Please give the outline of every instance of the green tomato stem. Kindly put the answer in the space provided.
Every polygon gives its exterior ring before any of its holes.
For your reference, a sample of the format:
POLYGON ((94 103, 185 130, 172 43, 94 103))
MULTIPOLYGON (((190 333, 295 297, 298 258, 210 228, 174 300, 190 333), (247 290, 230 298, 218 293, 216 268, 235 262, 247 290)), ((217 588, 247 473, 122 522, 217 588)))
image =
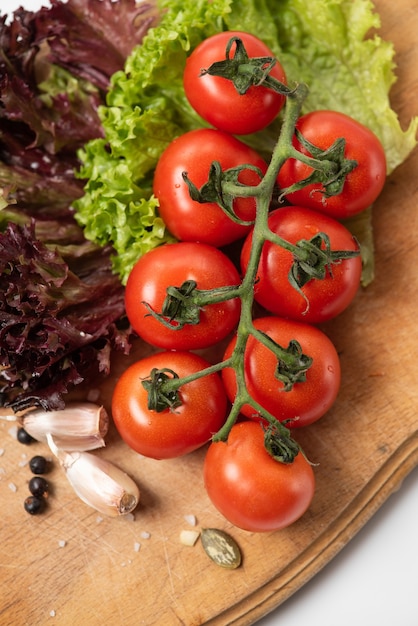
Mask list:
MULTIPOLYGON (((198 291, 194 295, 194 304, 202 305, 237 297, 241 298, 241 312, 236 334, 236 342, 232 355, 227 359, 189 376, 181 378, 169 378, 164 383, 164 390, 166 394, 180 389, 184 385, 205 376, 219 372, 226 368, 233 368, 236 376, 237 390, 236 396, 229 414, 223 426, 213 437, 213 441, 226 440, 244 405, 249 404, 254 408, 254 412, 273 426, 280 435, 286 439, 290 439, 290 431, 250 396, 246 388, 245 375, 244 355, 249 337, 254 336, 275 353, 278 359, 292 360, 288 353, 255 328, 253 322, 254 287, 260 258, 265 240, 270 238, 272 234, 268 226, 269 209, 279 170, 289 156, 295 156, 292 141, 296 123, 303 103, 308 93, 306 84, 301 84, 288 93, 286 109, 283 125, 265 176, 257 186, 243 186, 225 182, 225 192, 240 197, 252 197, 256 199, 257 208, 253 231, 252 245, 248 265, 241 285, 207 293, 198 291)), ((282 240, 283 246, 292 251, 296 247, 282 240)))
POLYGON ((219 163, 214 161, 209 171, 207 183, 199 190, 184 172, 183 176, 192 198, 199 202, 216 202, 230 218, 243 224, 235 214, 232 204, 235 198, 254 197, 256 204, 256 215, 253 225, 251 250, 245 274, 240 285, 200 291, 190 280, 179 287, 169 287, 166 309, 162 315, 149 311, 167 325, 166 316, 171 320, 176 319, 177 328, 181 328, 180 320, 183 316, 175 317, 181 306, 185 307, 183 323, 198 323, 200 310, 203 306, 240 297, 241 309, 234 348, 230 357, 189 376, 181 378, 155 374, 164 397, 171 402, 182 386, 205 376, 220 372, 227 367, 234 370, 237 388, 235 399, 224 424, 212 438, 213 442, 226 440, 243 407, 249 404, 254 410, 254 415, 267 422, 266 435, 266 449, 273 458, 284 463, 291 463, 300 450, 299 446, 292 438, 288 428, 249 395, 246 384, 244 356, 249 338, 253 337, 277 357, 276 378, 283 383, 283 392, 291 391, 294 383, 306 381, 306 373, 312 363, 312 358, 302 353, 301 345, 293 339, 287 348, 281 347, 267 335, 256 328, 253 322, 254 290, 260 259, 265 241, 269 241, 291 252, 295 261, 289 276, 290 284, 306 297, 300 288, 310 279, 324 278, 332 263, 357 255, 354 251, 331 251, 327 234, 321 233, 309 241, 303 240, 293 244, 283 239, 269 228, 268 218, 278 173, 287 159, 294 158, 311 167, 314 173, 287 189, 281 191, 280 197, 309 184, 318 183, 323 185, 325 196, 340 194, 345 177, 358 164, 345 158, 345 140, 339 138, 329 149, 324 151, 311 144, 297 132, 296 125, 309 90, 303 82, 291 89, 270 76, 270 71, 276 60, 268 58, 249 59, 241 40, 235 37, 228 43, 225 60, 213 64, 209 69, 201 72, 223 77, 232 81, 237 91, 244 94, 251 85, 263 85, 287 97, 283 122, 266 172, 257 186, 246 186, 238 183, 239 168, 223 171, 219 163), (292 142, 295 134, 308 154, 296 149, 292 142), (237 44, 234 58, 229 57, 233 42, 237 44), (310 267, 301 272, 301 264, 310 267))
POLYGON ((232 356, 228 359, 220 362, 218 362, 190 375, 179 378, 170 378, 164 382, 164 393, 168 393, 178 391, 182 386, 209 375, 220 372, 223 369, 227 367, 234 367, 234 359, 232 356))

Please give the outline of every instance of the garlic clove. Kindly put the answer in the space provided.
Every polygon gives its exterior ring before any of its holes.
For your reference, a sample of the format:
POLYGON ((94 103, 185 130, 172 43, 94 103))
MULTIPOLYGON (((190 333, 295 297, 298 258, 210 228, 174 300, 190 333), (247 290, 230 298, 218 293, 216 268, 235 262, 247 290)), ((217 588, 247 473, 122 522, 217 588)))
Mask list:
POLYGON ((67 452, 58 448, 53 438, 48 436, 48 442, 51 450, 59 460, 74 491, 83 502, 105 515, 114 516, 121 516, 132 512, 136 507, 140 498, 140 491, 132 478, 115 465, 104 459, 87 452, 67 452))
POLYGON ((19 420, 24 429, 33 437, 39 441, 46 441, 48 433, 52 435, 58 448, 68 451, 86 451, 105 446, 104 438, 107 433, 109 424, 109 416, 104 407, 88 402, 68 403, 63 410, 47 411, 40 409, 36 409, 24 414, 19 420))

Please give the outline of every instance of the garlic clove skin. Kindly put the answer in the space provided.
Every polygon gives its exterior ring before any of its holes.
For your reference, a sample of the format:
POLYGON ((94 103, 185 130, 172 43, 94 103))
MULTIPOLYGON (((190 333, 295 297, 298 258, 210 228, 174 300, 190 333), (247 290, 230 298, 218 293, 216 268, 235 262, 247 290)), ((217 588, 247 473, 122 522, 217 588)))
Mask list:
POLYGON ((139 502, 140 494, 138 487, 130 477, 117 467, 106 460, 92 455, 87 452, 70 453, 71 459, 70 464, 63 464, 68 479, 79 498, 87 504, 106 515, 115 516, 122 515, 132 512, 139 502))
POLYGON ((104 407, 87 402, 68 403, 63 410, 47 411, 40 409, 36 409, 24 414, 19 420, 24 429, 33 437, 39 441, 46 441, 48 434, 52 434, 56 447, 68 451, 85 451, 99 448, 105 445, 104 438, 107 434, 109 423, 109 416, 104 407))
POLYGON ((112 516, 121 516, 132 512, 136 507, 140 499, 140 491, 132 478, 115 465, 106 460, 87 452, 67 452, 58 448, 53 438, 48 435, 48 442, 51 450, 59 460, 74 491, 83 502, 105 515, 112 516))

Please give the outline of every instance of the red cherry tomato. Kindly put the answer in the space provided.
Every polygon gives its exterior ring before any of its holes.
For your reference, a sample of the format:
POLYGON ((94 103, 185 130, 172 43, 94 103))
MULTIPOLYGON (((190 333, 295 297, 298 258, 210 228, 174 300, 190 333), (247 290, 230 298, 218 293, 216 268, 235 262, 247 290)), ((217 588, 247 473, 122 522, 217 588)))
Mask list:
MULTIPOLYGON (((254 320, 254 327, 266 334, 283 348, 287 348, 292 339, 299 342, 303 353, 313 359, 311 367, 307 370, 305 382, 296 382, 288 392, 284 388, 284 383, 277 379, 278 359, 269 348, 265 346, 252 336, 248 339, 244 355, 245 378, 247 390, 251 397, 281 422, 290 420, 288 426, 294 428, 306 426, 318 420, 329 410, 335 401, 339 391, 341 379, 340 361, 336 350, 330 339, 316 327, 298 322, 275 317, 265 317, 254 320)), ((225 368, 221 372, 229 399, 234 402, 237 390, 235 369, 225 368)), ((241 410, 242 414, 257 421, 261 418, 250 404, 245 404, 241 410)), ((225 351, 224 359, 229 358, 236 344, 235 336, 225 351)))
POLYGON ((112 412, 114 423, 123 440, 135 451, 148 457, 159 459, 172 458, 186 454, 205 444, 224 422, 226 414, 227 400, 220 376, 216 374, 205 376, 180 387, 179 392, 181 404, 173 409, 167 408, 160 412, 148 409, 148 395, 141 382, 148 377, 153 368, 161 369, 168 368, 174 371, 180 378, 201 371, 210 365, 207 361, 194 353, 170 351, 157 353, 143 359, 131 365, 120 377, 115 387, 112 400, 112 412))
MULTIPOLYGON (((212 63, 224 60, 226 55, 226 46, 232 37, 239 37, 243 42, 249 57, 274 57, 273 53, 260 39, 248 33, 227 31, 219 33, 203 41, 192 53, 187 60, 184 75, 184 87, 186 95, 191 105, 201 117, 216 128, 234 134, 247 134, 256 132, 267 126, 277 115, 283 106, 284 100, 283 96, 268 88, 261 86, 251 86, 243 96, 239 94, 230 80, 222 77, 208 75, 200 76, 202 69, 208 69, 212 63)), ((277 60, 269 75, 282 83, 286 83, 285 71, 277 60)), ((229 54, 232 58, 236 47, 234 43, 229 54)))
MULTIPOLYGON (((160 215, 170 232, 178 239, 184 241, 197 241, 218 247, 223 246, 243 237, 249 232, 250 227, 235 222, 214 202, 201 204, 191 198, 188 187, 182 176, 182 172, 187 172, 189 178, 198 189, 207 182, 211 163, 218 160, 223 171, 241 165, 248 164, 259 168, 263 175, 267 169, 267 163, 253 149, 230 135, 214 129, 198 129, 187 133, 174 140, 162 154, 156 168, 154 178, 154 195, 158 198, 160 215)), ((235 198, 234 203, 234 210, 239 218, 246 221, 254 221, 256 212, 256 203, 254 198, 235 198)), ((256 171, 246 169, 239 174, 239 183, 251 186, 257 185, 261 179, 256 171)))
MULTIPOLYGON (((323 212, 337 219, 345 219, 362 211, 371 205, 379 195, 384 185, 386 177, 386 159, 384 150, 379 140, 373 132, 363 125, 346 115, 335 111, 317 110, 302 116, 297 123, 297 128, 309 142, 322 149, 328 149, 338 137, 346 138, 345 158, 357 161, 357 166, 346 177, 342 193, 324 199, 320 184, 311 184, 298 191, 288 194, 287 199, 293 204, 303 206, 323 212)), ((286 161, 280 170, 277 178, 280 188, 284 189, 308 177, 312 172, 312 168, 298 160, 291 158, 286 161)), ((295 137, 293 142, 295 147, 303 153, 310 154, 295 137)))
POLYGON ((185 281, 194 280, 199 290, 213 289, 219 287, 240 285, 240 278, 238 272, 230 259, 222 252, 216 248, 200 243, 181 242, 161 246, 153 249, 142 256, 134 266, 128 278, 125 295, 125 306, 128 319, 139 336, 152 345, 162 348, 188 350, 208 347, 215 344, 228 335, 235 327, 239 319, 241 304, 240 300, 236 298, 222 302, 205 305, 200 312, 200 322, 196 324, 186 324, 182 329, 175 329, 175 322, 168 328, 152 316, 144 303, 148 304, 154 312, 161 313, 166 295, 166 291, 169 286, 180 287, 185 281))
MULTIPOLYGON (((324 278, 311 278, 299 291, 289 283, 289 273, 294 261, 293 253, 274 243, 266 241, 263 246, 262 252, 257 272, 257 281, 254 288, 254 295, 257 302, 276 315, 315 324, 323 322, 337 316, 351 303, 359 288, 362 269, 362 263, 360 255, 333 263, 326 271, 324 278)), ((271 212, 267 223, 273 232, 289 243, 295 244, 301 240, 310 240, 321 232, 328 235, 331 251, 358 251, 358 245, 349 230, 339 222, 328 216, 312 210, 299 207, 285 207, 271 212)), ((252 233, 244 243, 241 255, 241 266, 244 274, 248 265, 252 242, 252 233)))
POLYGON ((234 425, 226 442, 215 442, 210 445, 204 463, 204 481, 206 490, 211 501, 227 520, 236 526, 245 530, 255 532, 275 531, 287 527, 298 519, 305 513, 312 501, 315 489, 315 480, 312 467, 300 451, 292 463, 286 464, 276 461, 267 451, 264 446, 264 432, 262 426, 255 422, 246 421, 234 425))

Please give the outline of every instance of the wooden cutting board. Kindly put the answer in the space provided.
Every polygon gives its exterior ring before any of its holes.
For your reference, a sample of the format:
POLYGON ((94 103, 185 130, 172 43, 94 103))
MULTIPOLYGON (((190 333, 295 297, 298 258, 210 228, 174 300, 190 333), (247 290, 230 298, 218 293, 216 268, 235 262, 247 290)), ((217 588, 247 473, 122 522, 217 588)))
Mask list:
MULTIPOLYGON (((2 511, 0 534, 0 623, 5 626, 44 626, 53 618, 54 625, 70 624, 144 626, 249 625, 281 603, 323 567, 367 521, 418 462, 418 382, 414 360, 418 347, 418 271, 413 263, 418 257, 418 150, 391 176, 374 211, 376 246, 376 280, 367 290, 361 291, 349 310, 326 327, 340 354, 344 381, 336 406, 320 422, 297 434, 310 459, 316 462, 317 491, 312 506, 302 519, 286 530, 271 534, 253 534, 231 527, 213 508, 203 489, 201 468, 204 450, 173 461, 155 461, 139 458, 110 431, 107 448, 99 454, 116 462, 136 479, 142 490, 142 500, 133 520, 103 519, 75 497, 60 469, 55 465, 48 477, 52 487, 47 514, 31 517, 22 510, 30 473, 24 462, 34 454, 49 454, 45 445, 37 444, 28 449, 14 441, 9 433, 10 423, 0 423, 0 488, 2 511), (222 570, 206 557, 199 542, 192 548, 181 545, 178 534, 189 527, 186 515, 196 515, 198 527, 216 527, 229 531, 242 547, 243 565, 235 571, 222 570)), ((418 14, 411 0, 395 4, 388 0, 378 0, 384 38, 392 40, 397 48, 398 81, 393 90, 393 104, 404 126, 417 111, 418 91, 418 14)), ((102 401, 108 405, 113 385, 111 379, 101 386, 102 401)), ((138 341, 131 359, 143 354, 147 349, 138 341)), ((114 377, 119 375, 126 363, 116 362, 114 377)))

